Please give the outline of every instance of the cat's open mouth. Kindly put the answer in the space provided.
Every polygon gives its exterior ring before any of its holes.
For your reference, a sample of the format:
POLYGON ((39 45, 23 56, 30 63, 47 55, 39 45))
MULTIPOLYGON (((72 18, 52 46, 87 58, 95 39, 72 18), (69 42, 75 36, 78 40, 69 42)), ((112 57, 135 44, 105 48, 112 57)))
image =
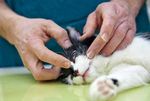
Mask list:
POLYGON ((86 82, 86 78, 88 74, 88 72, 90 68, 89 66, 86 71, 82 74, 77 73, 77 76, 81 76, 82 77, 84 82, 86 82))
POLYGON ((89 71, 91 67, 92 62, 93 61, 89 62, 89 66, 88 67, 82 74, 78 72, 80 71, 77 70, 77 76, 83 77, 82 78, 84 82, 88 81, 86 80, 89 75, 89 71))

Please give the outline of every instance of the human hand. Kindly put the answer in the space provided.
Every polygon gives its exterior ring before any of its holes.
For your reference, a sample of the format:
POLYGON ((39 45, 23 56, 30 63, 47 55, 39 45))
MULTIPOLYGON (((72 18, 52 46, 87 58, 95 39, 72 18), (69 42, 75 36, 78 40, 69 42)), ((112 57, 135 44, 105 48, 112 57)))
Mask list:
POLYGON ((97 27, 100 32, 89 48, 87 52, 87 56, 90 58, 92 58, 99 53, 105 56, 107 56, 111 55, 114 51, 126 48, 132 41, 134 37, 136 30, 135 17, 137 16, 132 11, 130 8, 129 4, 125 1, 121 0, 115 1, 116 0, 100 4, 96 9, 96 10, 89 15, 85 27, 84 25, 83 34, 80 39, 83 40, 93 35, 97 27))
POLYGON ((67 68, 70 67, 70 61, 64 57, 55 53, 50 50, 46 48, 44 44, 50 39, 52 38, 56 39, 56 40, 59 44, 61 46, 64 48, 67 48, 71 46, 71 44, 68 37, 67 32, 52 21, 50 20, 40 19, 36 19, 20 18, 22 19, 18 19, 11 30, 10 34, 8 38, 8 41, 14 45, 17 49, 25 66, 26 67, 31 71, 33 75, 36 80, 49 80, 56 79, 59 75, 60 66, 61 67, 67 68), (53 64, 55 67, 51 69, 44 69, 42 62, 53 64))

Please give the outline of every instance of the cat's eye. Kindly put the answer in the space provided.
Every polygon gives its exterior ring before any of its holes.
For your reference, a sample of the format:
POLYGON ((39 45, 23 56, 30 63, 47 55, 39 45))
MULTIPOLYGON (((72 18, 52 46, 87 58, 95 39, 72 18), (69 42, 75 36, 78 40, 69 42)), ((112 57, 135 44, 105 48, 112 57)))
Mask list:
POLYGON ((74 50, 71 55, 72 55, 73 60, 75 61, 75 59, 77 56, 78 55, 76 50, 74 50))

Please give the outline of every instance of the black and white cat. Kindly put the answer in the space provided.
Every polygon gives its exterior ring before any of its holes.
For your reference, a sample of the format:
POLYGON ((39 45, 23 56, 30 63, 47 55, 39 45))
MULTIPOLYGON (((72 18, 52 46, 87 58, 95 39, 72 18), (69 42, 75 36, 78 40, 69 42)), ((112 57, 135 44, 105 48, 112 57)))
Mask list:
POLYGON ((74 84, 78 85, 83 84, 92 83, 90 87, 89 93, 92 100, 108 99, 116 94, 121 91, 135 87, 143 85, 146 85, 149 81, 150 83, 150 33, 145 33, 144 32, 142 36, 136 36, 133 41, 126 49, 115 52, 115 53, 108 57, 104 57, 100 55, 94 56, 96 57, 92 59, 88 59, 85 53, 89 44, 94 38, 92 39, 86 40, 86 42, 81 43, 79 40, 80 34, 74 28, 70 27, 68 27, 68 31, 70 39, 73 45, 69 48, 68 49, 64 49, 65 53, 65 56, 73 62, 71 68, 69 69, 62 69, 60 78, 63 82, 70 84, 74 84))

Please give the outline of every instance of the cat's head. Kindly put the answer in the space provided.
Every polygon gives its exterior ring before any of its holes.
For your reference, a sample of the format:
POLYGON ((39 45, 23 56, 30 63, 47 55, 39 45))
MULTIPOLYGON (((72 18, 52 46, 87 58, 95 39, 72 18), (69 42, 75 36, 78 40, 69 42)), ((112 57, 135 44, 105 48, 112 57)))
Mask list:
POLYGON ((65 55, 65 57, 72 61, 72 66, 68 69, 66 69, 62 68, 61 71, 59 79, 60 80, 65 83, 70 84, 82 84, 89 83, 95 79, 98 75, 98 73, 96 71, 94 66, 93 65, 92 61, 93 61, 92 59, 88 59, 86 55, 86 52, 88 47, 92 42, 95 38, 93 35, 91 38, 90 38, 82 42, 79 41, 80 35, 80 33, 78 31, 71 27, 67 27, 67 29, 70 40, 72 44, 72 46, 67 49, 64 49, 65 55))

